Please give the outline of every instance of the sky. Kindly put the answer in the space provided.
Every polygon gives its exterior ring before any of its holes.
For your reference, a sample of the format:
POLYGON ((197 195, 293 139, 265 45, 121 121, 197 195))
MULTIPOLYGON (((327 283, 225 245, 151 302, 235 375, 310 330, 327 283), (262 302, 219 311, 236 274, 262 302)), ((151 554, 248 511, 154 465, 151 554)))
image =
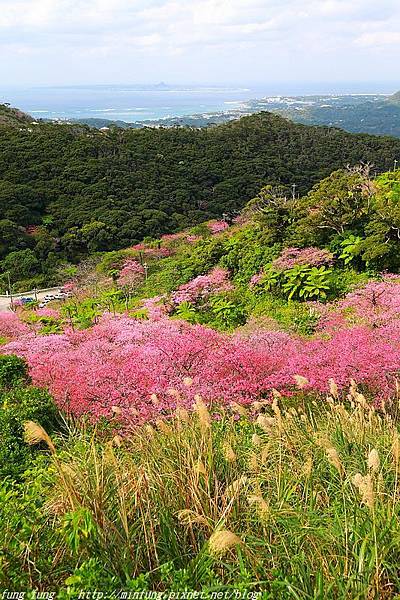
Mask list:
POLYGON ((400 36, 400 0, 0 0, 0 79, 2 86, 25 85, 50 85, 112 83, 150 83, 162 81, 174 83, 249 83, 315 81, 363 82, 368 81, 399 82, 400 36))

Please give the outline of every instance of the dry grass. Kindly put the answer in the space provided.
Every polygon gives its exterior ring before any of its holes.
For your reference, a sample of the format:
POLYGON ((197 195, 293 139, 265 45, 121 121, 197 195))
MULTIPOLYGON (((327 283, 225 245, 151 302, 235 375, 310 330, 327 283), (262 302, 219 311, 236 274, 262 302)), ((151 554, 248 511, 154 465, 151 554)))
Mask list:
POLYGON ((400 538, 398 534, 400 442, 396 426, 390 415, 369 405, 353 383, 346 401, 340 402, 332 382, 331 395, 323 407, 305 397, 300 406, 285 408, 277 394, 272 406, 258 403, 247 413, 234 407, 231 412, 219 411, 218 419, 213 418, 203 401, 198 398, 193 415, 179 408, 174 419, 139 429, 123 440, 118 437, 105 445, 76 430, 65 448, 55 456, 57 479, 48 502, 48 510, 63 522, 67 544, 63 552, 99 557, 105 567, 123 580, 128 572, 131 577, 150 571, 153 587, 166 588, 159 575, 161 565, 172 564, 175 573, 184 574, 189 590, 218 585, 243 585, 249 589, 267 590, 277 598, 394 598, 400 590, 397 565, 400 558, 400 538))

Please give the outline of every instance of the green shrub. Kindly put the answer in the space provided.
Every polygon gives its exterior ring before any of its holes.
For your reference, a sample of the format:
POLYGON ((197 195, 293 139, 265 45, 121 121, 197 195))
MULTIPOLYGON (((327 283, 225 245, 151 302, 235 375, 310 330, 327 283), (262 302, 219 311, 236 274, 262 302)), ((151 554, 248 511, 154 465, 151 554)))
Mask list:
POLYGON ((271 294, 266 294, 255 298, 254 305, 252 309, 252 316, 257 318, 260 317, 269 317, 276 321, 277 325, 284 330, 302 335, 311 335, 315 330, 319 317, 315 310, 306 304, 295 301, 288 303, 283 299, 276 297, 271 294))
POLYGON ((46 504, 51 487, 54 482, 54 469, 44 455, 38 454, 35 460, 20 482, 12 481, 8 478, 0 481, 0 589, 26 590, 52 588, 60 584, 60 562, 64 561, 62 569, 67 573, 73 569, 68 556, 64 558, 63 552, 59 552, 59 557, 55 562, 55 557, 63 542, 61 534, 57 527, 57 519, 49 517, 49 509, 46 504))
POLYGON ((27 387, 18 386, 3 392, 0 396, 0 477, 10 477, 18 480, 24 471, 31 465, 33 457, 37 454, 37 449, 26 445, 23 434, 23 426, 25 422, 31 420, 37 422, 45 428, 48 433, 52 433, 59 423, 59 416, 58 411, 50 395, 46 391, 31 386, 27 387))
POLYGON ((0 390, 7 390, 19 384, 28 382, 29 378, 28 373, 28 368, 26 362, 21 358, 14 355, 0 355, 0 390))

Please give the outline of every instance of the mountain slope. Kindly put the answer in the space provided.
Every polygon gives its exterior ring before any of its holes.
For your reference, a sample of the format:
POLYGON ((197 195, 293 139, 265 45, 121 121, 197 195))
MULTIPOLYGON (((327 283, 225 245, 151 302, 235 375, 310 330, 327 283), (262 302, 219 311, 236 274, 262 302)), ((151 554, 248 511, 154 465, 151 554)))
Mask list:
POLYGON ((11 107, 7 104, 0 104, 0 125, 13 126, 27 125, 33 121, 32 117, 16 108, 11 107))
POLYGON ((235 214, 267 184, 284 186, 287 195, 307 193, 313 185, 336 169, 364 161, 372 163, 377 171, 389 170, 400 157, 400 139, 355 135, 333 128, 304 126, 265 112, 212 128, 202 129, 154 129, 124 130, 117 128, 101 132, 83 125, 40 123, 32 127, 3 126, 0 138, 0 241, 0 271, 12 272, 15 279, 28 281, 30 274, 43 273, 43 284, 48 283, 48 274, 62 261, 78 261, 89 253, 128 247, 149 236, 154 238, 227 213, 235 214), (10 260, 6 260, 7 254, 16 253, 10 260))
POLYGON ((388 98, 388 102, 389 102, 393 104, 400 104, 400 91, 397 92, 388 98))

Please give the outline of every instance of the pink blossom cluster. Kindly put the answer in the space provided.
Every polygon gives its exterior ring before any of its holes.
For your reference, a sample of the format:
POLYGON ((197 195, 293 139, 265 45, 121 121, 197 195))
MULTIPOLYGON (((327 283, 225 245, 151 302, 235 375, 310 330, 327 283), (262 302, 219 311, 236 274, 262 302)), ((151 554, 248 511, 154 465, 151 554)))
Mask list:
POLYGON ((47 307, 43 307, 36 310, 34 314, 38 317, 50 318, 55 319, 59 319, 60 317, 60 313, 58 310, 51 308, 47 307))
POLYGON ((162 258, 170 256, 173 253, 171 249, 163 247, 159 248, 154 248, 147 245, 143 243, 139 243, 131 247, 131 251, 132 250, 140 252, 147 257, 162 258))
POLYGON ((159 320, 167 316, 169 311, 165 303, 165 300, 163 296, 158 296, 146 299, 142 302, 142 307, 147 310, 148 318, 152 320, 159 320))
POLYGON ((70 282, 66 282, 62 287, 62 290, 65 292, 72 292, 76 290, 76 283, 73 281, 68 281, 70 282))
POLYGON ((165 235, 161 236, 161 240, 162 240, 165 242, 180 240, 186 237, 186 233, 184 232, 177 232, 179 233, 167 234, 163 234, 165 235))
POLYGON ((29 333, 29 328, 27 324, 20 320, 17 314, 13 312, 0 312, 0 338, 4 338, 12 340, 29 333))
POLYGON ((172 255, 173 253, 172 249, 163 247, 159 248, 147 248, 144 252, 144 253, 146 257, 159 258, 165 258, 172 255))
POLYGON ((261 271, 256 274, 252 276, 249 283, 251 287, 254 287, 258 285, 262 280, 264 276, 264 273, 265 272, 261 271))
POLYGON ((186 284, 181 285, 178 290, 172 293, 172 302, 176 305, 186 302, 194 303, 198 301, 207 299, 211 294, 225 292, 232 290, 233 286, 229 279, 229 273, 225 268, 216 267, 207 274, 198 276, 186 284))
POLYGON ((333 378, 341 389, 348 386, 351 377, 378 396, 387 397, 395 393, 395 378, 400 370, 400 322, 380 328, 356 327, 311 340, 300 339, 283 332, 259 330, 249 334, 227 335, 202 326, 165 318, 144 321, 106 314, 92 329, 38 337, 21 329, 20 338, 3 347, 5 352, 18 354, 27 358, 34 383, 48 388, 62 408, 78 416, 86 413, 95 417, 112 415, 115 405, 119 408, 126 423, 143 421, 168 414, 179 404, 190 408, 197 393, 207 400, 217 400, 224 404, 235 402, 246 404, 256 399, 269 397, 273 388, 289 393, 294 391, 294 375, 307 377, 307 389, 319 394, 326 394, 329 379, 333 378))
POLYGON ((144 267, 137 260, 131 259, 127 259, 124 263, 123 267, 120 272, 118 280, 119 285, 123 286, 127 285, 131 285, 135 283, 139 283, 143 279, 145 272, 144 267))
POLYGON ((14 309, 23 307, 24 305, 21 299, 17 298, 18 299, 13 299, 12 306, 14 309))
POLYGON ((273 261, 272 265, 275 270, 282 271, 290 269, 296 266, 306 265, 313 266, 330 265, 333 261, 333 254, 327 250, 314 247, 302 248, 289 247, 284 249, 279 257, 273 261))
POLYGON ((220 233, 224 231, 229 227, 228 223, 225 222, 227 221, 219 220, 208 221, 207 226, 212 234, 216 234, 220 233))
MULTIPOLYGON (((387 398, 396 395, 396 380, 400 373, 400 276, 384 276, 382 281, 372 281, 330 306, 310 302, 310 307, 321 314, 321 331, 310 340, 260 326, 240 330, 232 336, 205 327, 167 318, 169 308, 162 296, 143 300, 143 307, 149 311, 149 321, 105 314, 93 328, 82 331, 65 330, 63 334, 38 336, 13 312, 0 312, 0 336, 11 341, 1 348, 6 353, 14 353, 27 358, 34 383, 48 388, 62 408, 78 416, 87 413, 94 417, 111 416, 116 406, 122 413, 120 417, 126 424, 140 422, 168 414, 179 404, 190 408, 197 393, 207 400, 216 400, 226 405, 234 402, 247 403, 260 398, 269 398, 273 388, 289 394, 294 392, 294 377, 299 374, 307 379, 306 389, 318 395, 326 394, 329 379, 334 379, 340 390, 347 387, 351 378, 377 398, 387 398)), ((185 300, 196 301, 219 289, 231 289, 227 270, 216 268, 208 274, 196 278, 175 292, 175 304, 185 300)))
POLYGON ((374 328, 388 325, 400 319, 400 276, 391 274, 383 276, 382 281, 371 281, 352 292, 337 302, 320 309, 321 318, 319 326, 320 331, 329 332, 355 325, 366 325, 374 328))

